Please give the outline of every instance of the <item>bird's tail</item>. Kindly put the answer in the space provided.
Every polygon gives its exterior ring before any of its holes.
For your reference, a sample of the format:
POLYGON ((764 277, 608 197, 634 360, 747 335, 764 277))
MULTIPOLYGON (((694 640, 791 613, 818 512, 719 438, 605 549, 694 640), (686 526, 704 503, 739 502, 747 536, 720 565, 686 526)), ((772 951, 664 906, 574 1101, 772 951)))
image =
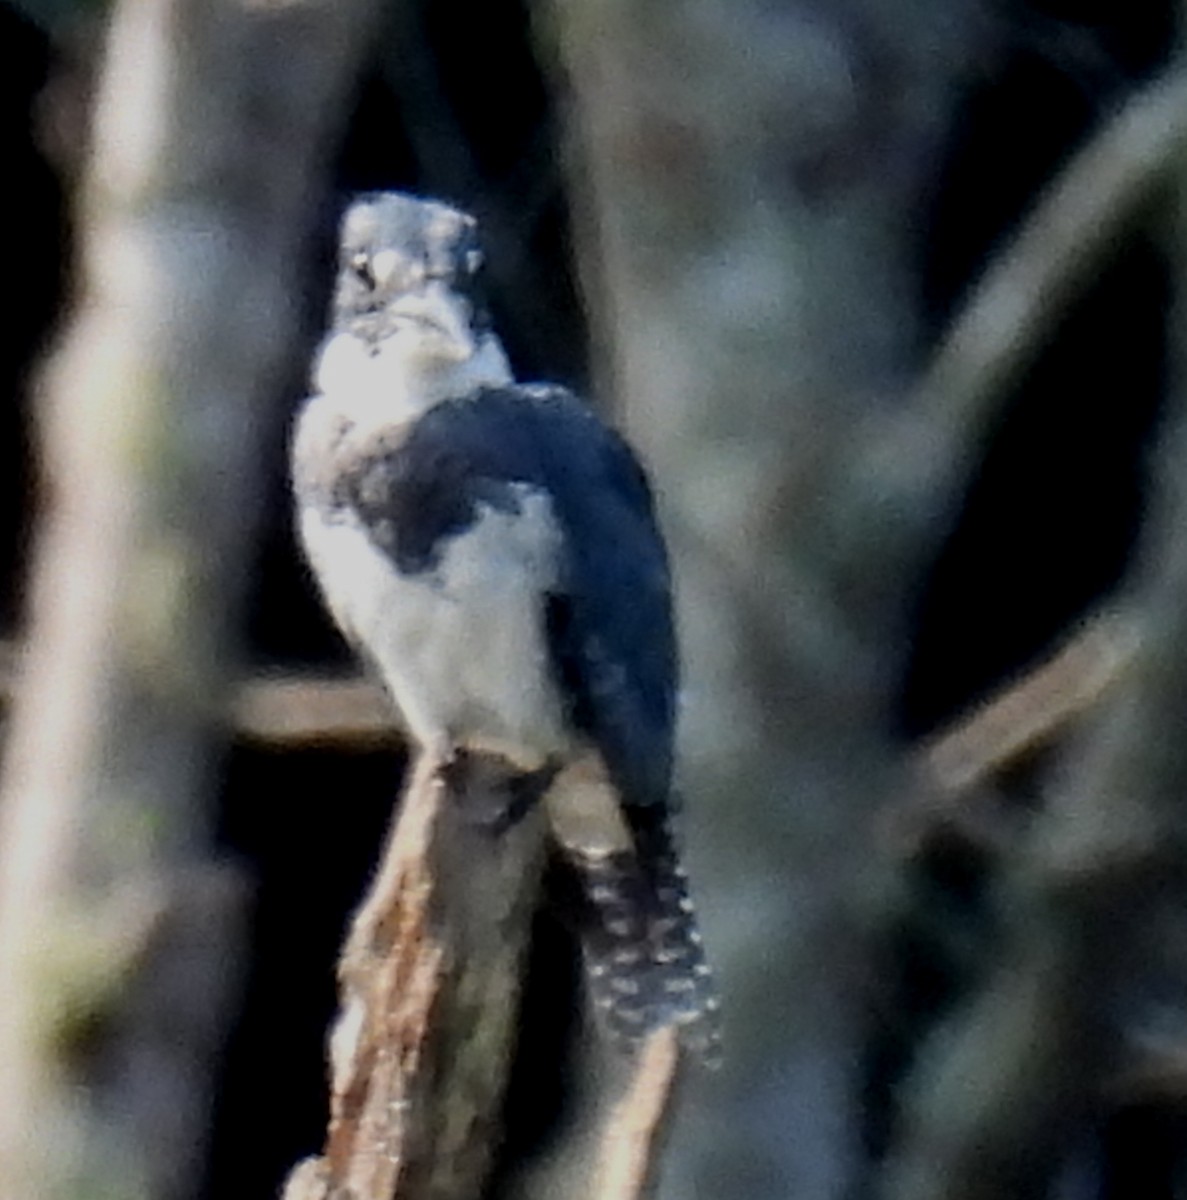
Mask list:
POLYGON ((682 1043, 704 1061, 714 1063, 720 1054, 719 1005, 712 974, 705 956, 686 877, 679 863, 666 818, 659 816, 635 822, 636 851, 588 854, 569 852, 568 859, 578 878, 581 893, 580 934, 593 1006, 600 1022, 615 1040, 632 1047, 661 1026, 675 1025, 682 1043))

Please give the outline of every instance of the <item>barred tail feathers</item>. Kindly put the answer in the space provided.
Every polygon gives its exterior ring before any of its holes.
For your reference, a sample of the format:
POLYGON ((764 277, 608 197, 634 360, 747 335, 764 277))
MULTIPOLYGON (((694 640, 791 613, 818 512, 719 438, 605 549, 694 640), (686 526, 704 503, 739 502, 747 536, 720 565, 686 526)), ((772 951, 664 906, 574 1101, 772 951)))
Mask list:
POLYGON ((580 878, 584 901, 581 923, 581 940, 595 1013, 614 1039, 632 1046, 654 1030, 670 1023, 677 1026, 681 1043, 704 1060, 713 1062, 719 1055, 719 1005, 710 968, 704 954, 685 874, 679 864, 666 821, 659 817, 635 829, 637 853, 570 854, 570 862, 580 878))

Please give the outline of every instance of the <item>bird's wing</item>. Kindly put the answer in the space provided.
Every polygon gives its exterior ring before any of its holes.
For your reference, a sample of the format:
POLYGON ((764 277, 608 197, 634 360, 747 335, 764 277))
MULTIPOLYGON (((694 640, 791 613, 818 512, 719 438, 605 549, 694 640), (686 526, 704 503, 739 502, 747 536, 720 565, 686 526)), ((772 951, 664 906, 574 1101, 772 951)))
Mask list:
POLYGON ((464 533, 486 506, 513 513, 519 510, 524 486, 547 495, 562 537, 557 582, 542 599, 542 614, 554 673, 574 723, 600 750, 625 803, 635 806, 666 802, 669 794, 677 671, 666 551, 656 526, 651 495, 641 468, 624 441, 567 391, 557 388, 510 386, 435 405, 412 428, 387 444, 378 440, 352 474, 348 502, 375 542, 406 575, 433 569, 447 541, 464 533))

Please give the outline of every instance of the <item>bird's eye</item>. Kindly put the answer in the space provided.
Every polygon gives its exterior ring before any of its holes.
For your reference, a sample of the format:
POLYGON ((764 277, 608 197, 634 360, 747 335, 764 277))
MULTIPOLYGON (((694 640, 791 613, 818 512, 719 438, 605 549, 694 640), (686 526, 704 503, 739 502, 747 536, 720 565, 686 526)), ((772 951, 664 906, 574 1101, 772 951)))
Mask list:
POLYGON ((423 281, 442 281, 449 282, 452 277, 453 265, 447 250, 440 247, 429 247, 423 256, 417 260, 417 268, 419 279, 423 281))
POLYGON ((360 253, 352 257, 349 266, 356 279, 368 290, 374 290, 377 281, 368 255, 360 253))

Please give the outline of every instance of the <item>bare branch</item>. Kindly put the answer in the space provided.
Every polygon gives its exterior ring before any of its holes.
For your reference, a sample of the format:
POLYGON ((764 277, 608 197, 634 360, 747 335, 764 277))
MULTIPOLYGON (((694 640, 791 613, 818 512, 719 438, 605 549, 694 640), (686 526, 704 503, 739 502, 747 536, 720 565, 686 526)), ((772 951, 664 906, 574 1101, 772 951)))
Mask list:
MULTIPOLYGON (((381 688, 367 677, 269 671, 245 678, 231 688, 224 723, 232 735, 244 742, 272 750, 312 748, 358 751, 397 748, 405 743, 394 722, 391 705, 381 688)), ((22 677, 23 651, 16 642, 0 640, 0 713, 15 702, 22 677)))
MULTIPOLYGON (((1008 935, 999 967, 951 1028, 929 1047, 915 1082, 909 1133, 891 1173, 888 1195, 916 1200, 995 1200, 1047 1191, 1074 1121, 1099 1109, 1115 1064, 1124 1060, 1128 1037, 1144 1018, 1150 982, 1166 969, 1165 947, 1180 945, 1187 912, 1187 852, 1183 838, 1182 797, 1187 787, 1187 760, 1180 726, 1187 699, 1187 454, 1187 337, 1180 303, 1172 333, 1178 368, 1176 412, 1166 432, 1141 560, 1128 591, 1142 631, 1125 679, 1069 761, 1006 884, 1008 935)), ((1183 149, 1176 142, 1179 179, 1175 208, 1180 299, 1187 284, 1187 192, 1183 149)))
POLYGON ((957 833, 962 841, 996 853, 1016 843, 1019 828, 1007 818, 998 784, 1011 771, 1032 761, 1080 728, 1125 680, 1139 647, 1135 623, 1112 613, 1092 620, 1050 658, 979 705, 952 727, 923 742, 916 750, 917 775, 914 784, 897 803, 889 805, 881 823, 885 841, 895 855, 909 859, 931 844, 935 835, 957 833))
POLYGON ((227 720, 235 736, 247 742, 274 750, 312 748, 358 751, 399 747, 405 743, 395 724, 390 703, 380 687, 367 678, 333 678, 311 675, 266 675, 244 680, 234 691, 227 720))
MULTIPOLYGON (((1136 630, 1118 616, 1103 616, 1088 623, 1054 655, 1002 689, 952 726, 924 742, 918 749, 923 768, 944 798, 956 799, 1056 741, 1088 715, 1124 676, 1137 646, 1136 630)), ((235 738, 270 749, 314 748, 359 751, 400 748, 405 742, 393 719, 390 704, 379 686, 365 676, 339 677, 313 673, 266 673, 241 680, 232 693, 227 722, 235 738)), ((20 652, 14 643, 0 641, 0 707, 10 703, 18 687, 20 652)))
POLYGON ((1055 740, 1094 709, 1110 689, 1121 681, 1138 648, 1136 630, 1117 617, 1107 617, 1091 622, 1050 659, 1005 688, 953 727, 923 745, 920 750, 926 770, 944 795, 956 796, 984 783, 1055 740))
POLYGON ((1104 124, 1063 170, 1031 214, 994 259, 939 348, 917 392, 915 413, 939 428, 958 431, 958 452, 974 453, 1000 409, 1001 401, 1029 368, 1069 306, 1119 246, 1123 232, 1145 213, 1160 188, 1165 188, 1187 133, 1187 73, 1179 66, 1135 94, 1111 120, 1104 124))

